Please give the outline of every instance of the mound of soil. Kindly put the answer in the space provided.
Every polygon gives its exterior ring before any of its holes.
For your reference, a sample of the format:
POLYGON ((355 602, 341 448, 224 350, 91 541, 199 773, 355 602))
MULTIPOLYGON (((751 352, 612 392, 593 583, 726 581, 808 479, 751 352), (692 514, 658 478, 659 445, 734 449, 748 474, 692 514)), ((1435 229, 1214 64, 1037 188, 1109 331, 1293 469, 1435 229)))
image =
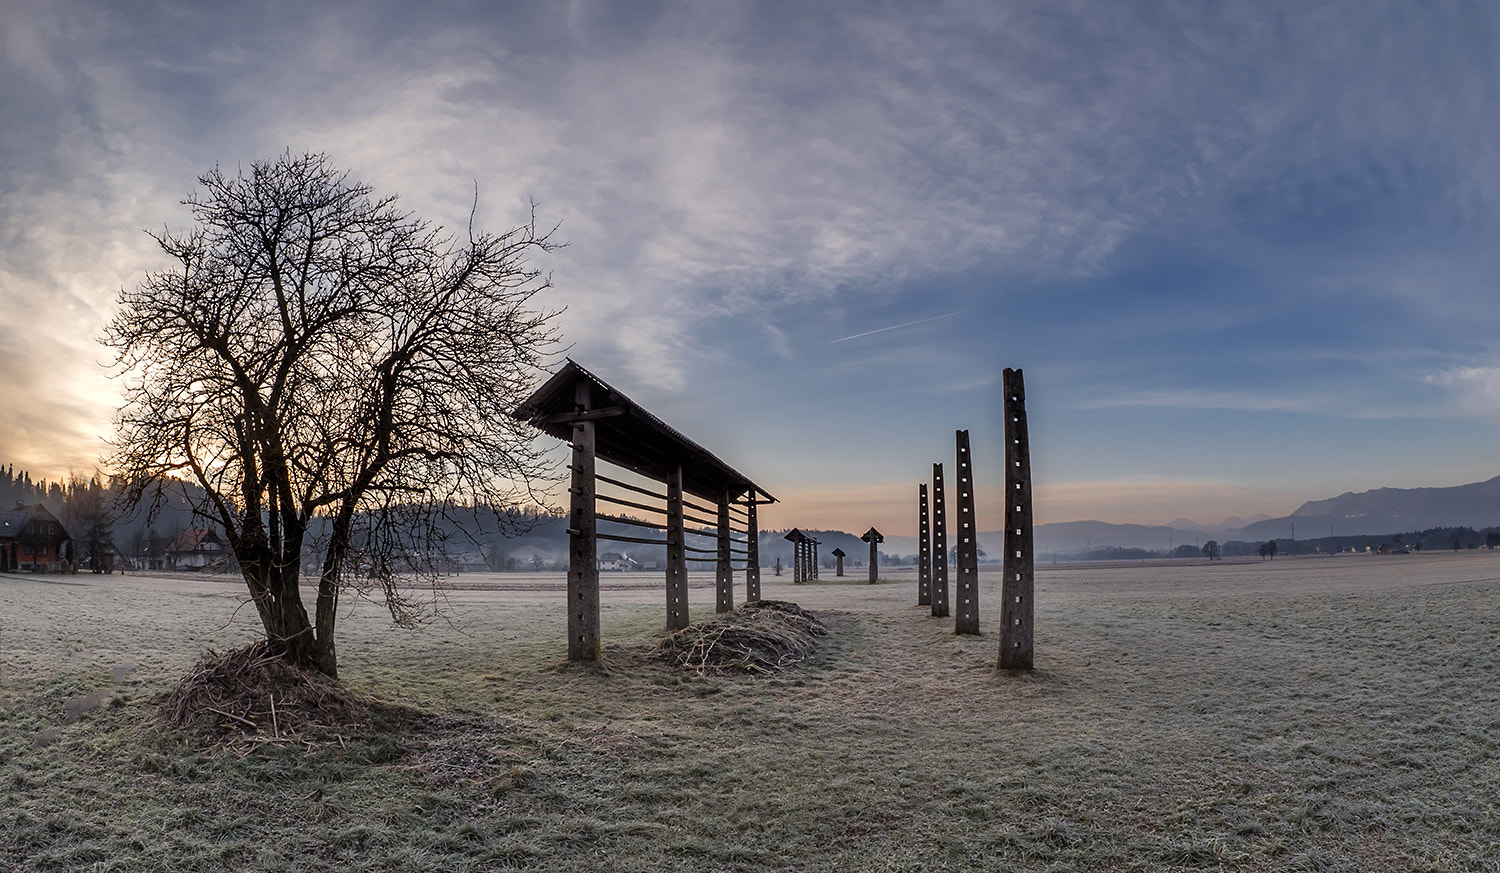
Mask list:
POLYGON ((370 697, 354 694, 329 677, 291 665, 272 651, 264 641, 223 654, 210 651, 178 685, 160 706, 156 721, 174 729, 198 731, 220 741, 283 742, 313 742, 337 738, 353 729, 370 725, 372 718, 390 706, 370 697))
POLYGON ((828 634, 825 624, 793 602, 761 600, 733 612, 720 614, 671 633, 654 650, 654 654, 676 667, 700 674, 738 672, 770 675, 803 660, 815 650, 817 637, 828 634))

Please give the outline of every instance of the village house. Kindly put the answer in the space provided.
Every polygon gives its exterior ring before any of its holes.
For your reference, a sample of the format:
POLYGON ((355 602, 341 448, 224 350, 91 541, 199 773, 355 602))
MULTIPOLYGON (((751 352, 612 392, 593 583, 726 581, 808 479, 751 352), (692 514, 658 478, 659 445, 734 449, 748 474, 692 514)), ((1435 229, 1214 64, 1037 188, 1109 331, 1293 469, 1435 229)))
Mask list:
POLYGON ((222 567, 228 561, 228 552, 225 542, 211 529, 187 529, 178 534, 167 547, 166 564, 168 569, 179 570, 187 570, 222 567))
POLYGON ((598 569, 605 571, 622 571, 639 569, 639 563, 629 556, 614 552, 605 552, 598 557, 598 569))
POLYGON ((65 568, 64 547, 71 539, 62 524, 41 504, 28 505, 18 502, 13 509, 0 510, 0 571, 60 572, 65 568))

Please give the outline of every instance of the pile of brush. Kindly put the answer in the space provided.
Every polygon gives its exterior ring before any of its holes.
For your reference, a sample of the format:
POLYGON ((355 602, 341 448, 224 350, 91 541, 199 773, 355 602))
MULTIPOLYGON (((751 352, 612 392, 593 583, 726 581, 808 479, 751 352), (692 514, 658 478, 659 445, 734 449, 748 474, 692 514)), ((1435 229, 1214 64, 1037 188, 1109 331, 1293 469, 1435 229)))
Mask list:
POLYGON ((266 743, 315 745, 318 740, 340 739, 351 728, 368 724, 376 701, 353 694, 325 675, 295 667, 273 652, 266 643, 261 642, 223 654, 210 651, 177 686, 160 707, 156 721, 174 729, 198 729, 219 740, 252 748, 266 743))
POLYGON ((794 603, 784 601, 760 600, 729 613, 723 613, 669 634, 654 650, 655 654, 676 667, 703 675, 711 673, 742 672, 756 674, 771 674, 803 660, 814 651, 817 637, 827 635, 827 629, 817 618, 794 603))

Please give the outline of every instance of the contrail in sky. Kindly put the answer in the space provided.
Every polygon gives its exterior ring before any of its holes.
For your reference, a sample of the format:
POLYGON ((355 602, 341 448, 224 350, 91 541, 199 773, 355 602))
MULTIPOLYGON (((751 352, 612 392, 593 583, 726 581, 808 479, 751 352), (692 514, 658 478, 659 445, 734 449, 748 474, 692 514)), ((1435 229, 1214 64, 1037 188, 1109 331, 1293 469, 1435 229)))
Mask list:
POLYGON ((925 318, 900 324, 879 328, 829 341, 829 344, 834 344, 884 332, 917 325, 941 319, 959 316, 992 308, 998 304, 992 304, 987 306, 979 307, 925 318))

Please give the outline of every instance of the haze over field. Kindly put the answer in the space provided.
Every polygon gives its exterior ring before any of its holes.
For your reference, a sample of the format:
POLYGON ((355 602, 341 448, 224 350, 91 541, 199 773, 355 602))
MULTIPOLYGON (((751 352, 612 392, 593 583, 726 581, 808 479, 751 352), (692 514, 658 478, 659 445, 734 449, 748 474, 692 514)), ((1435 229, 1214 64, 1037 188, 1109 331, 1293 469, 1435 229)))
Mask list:
POLYGON ((854 3, 686 3, 180 4, 8 0, 0 30, 0 299, 0 457, 47 479, 94 467, 118 396, 95 341, 120 291, 163 262, 142 229, 185 226, 180 200, 215 163, 229 171, 288 149, 322 151, 419 215, 462 228, 478 191, 477 224, 497 231, 524 219, 529 198, 572 245, 548 259, 569 354, 778 496, 761 524, 915 534, 914 485, 953 454, 953 429, 972 431, 982 530, 1000 528, 998 381, 1003 366, 1026 370, 1039 521, 1167 522, 1275 515, 1343 491, 1478 483, 1500 471, 1500 309, 1493 305, 1500 170, 1500 8, 1380 2, 1273 3, 1229 8, 1192 3, 954 2, 876 8, 854 3))

